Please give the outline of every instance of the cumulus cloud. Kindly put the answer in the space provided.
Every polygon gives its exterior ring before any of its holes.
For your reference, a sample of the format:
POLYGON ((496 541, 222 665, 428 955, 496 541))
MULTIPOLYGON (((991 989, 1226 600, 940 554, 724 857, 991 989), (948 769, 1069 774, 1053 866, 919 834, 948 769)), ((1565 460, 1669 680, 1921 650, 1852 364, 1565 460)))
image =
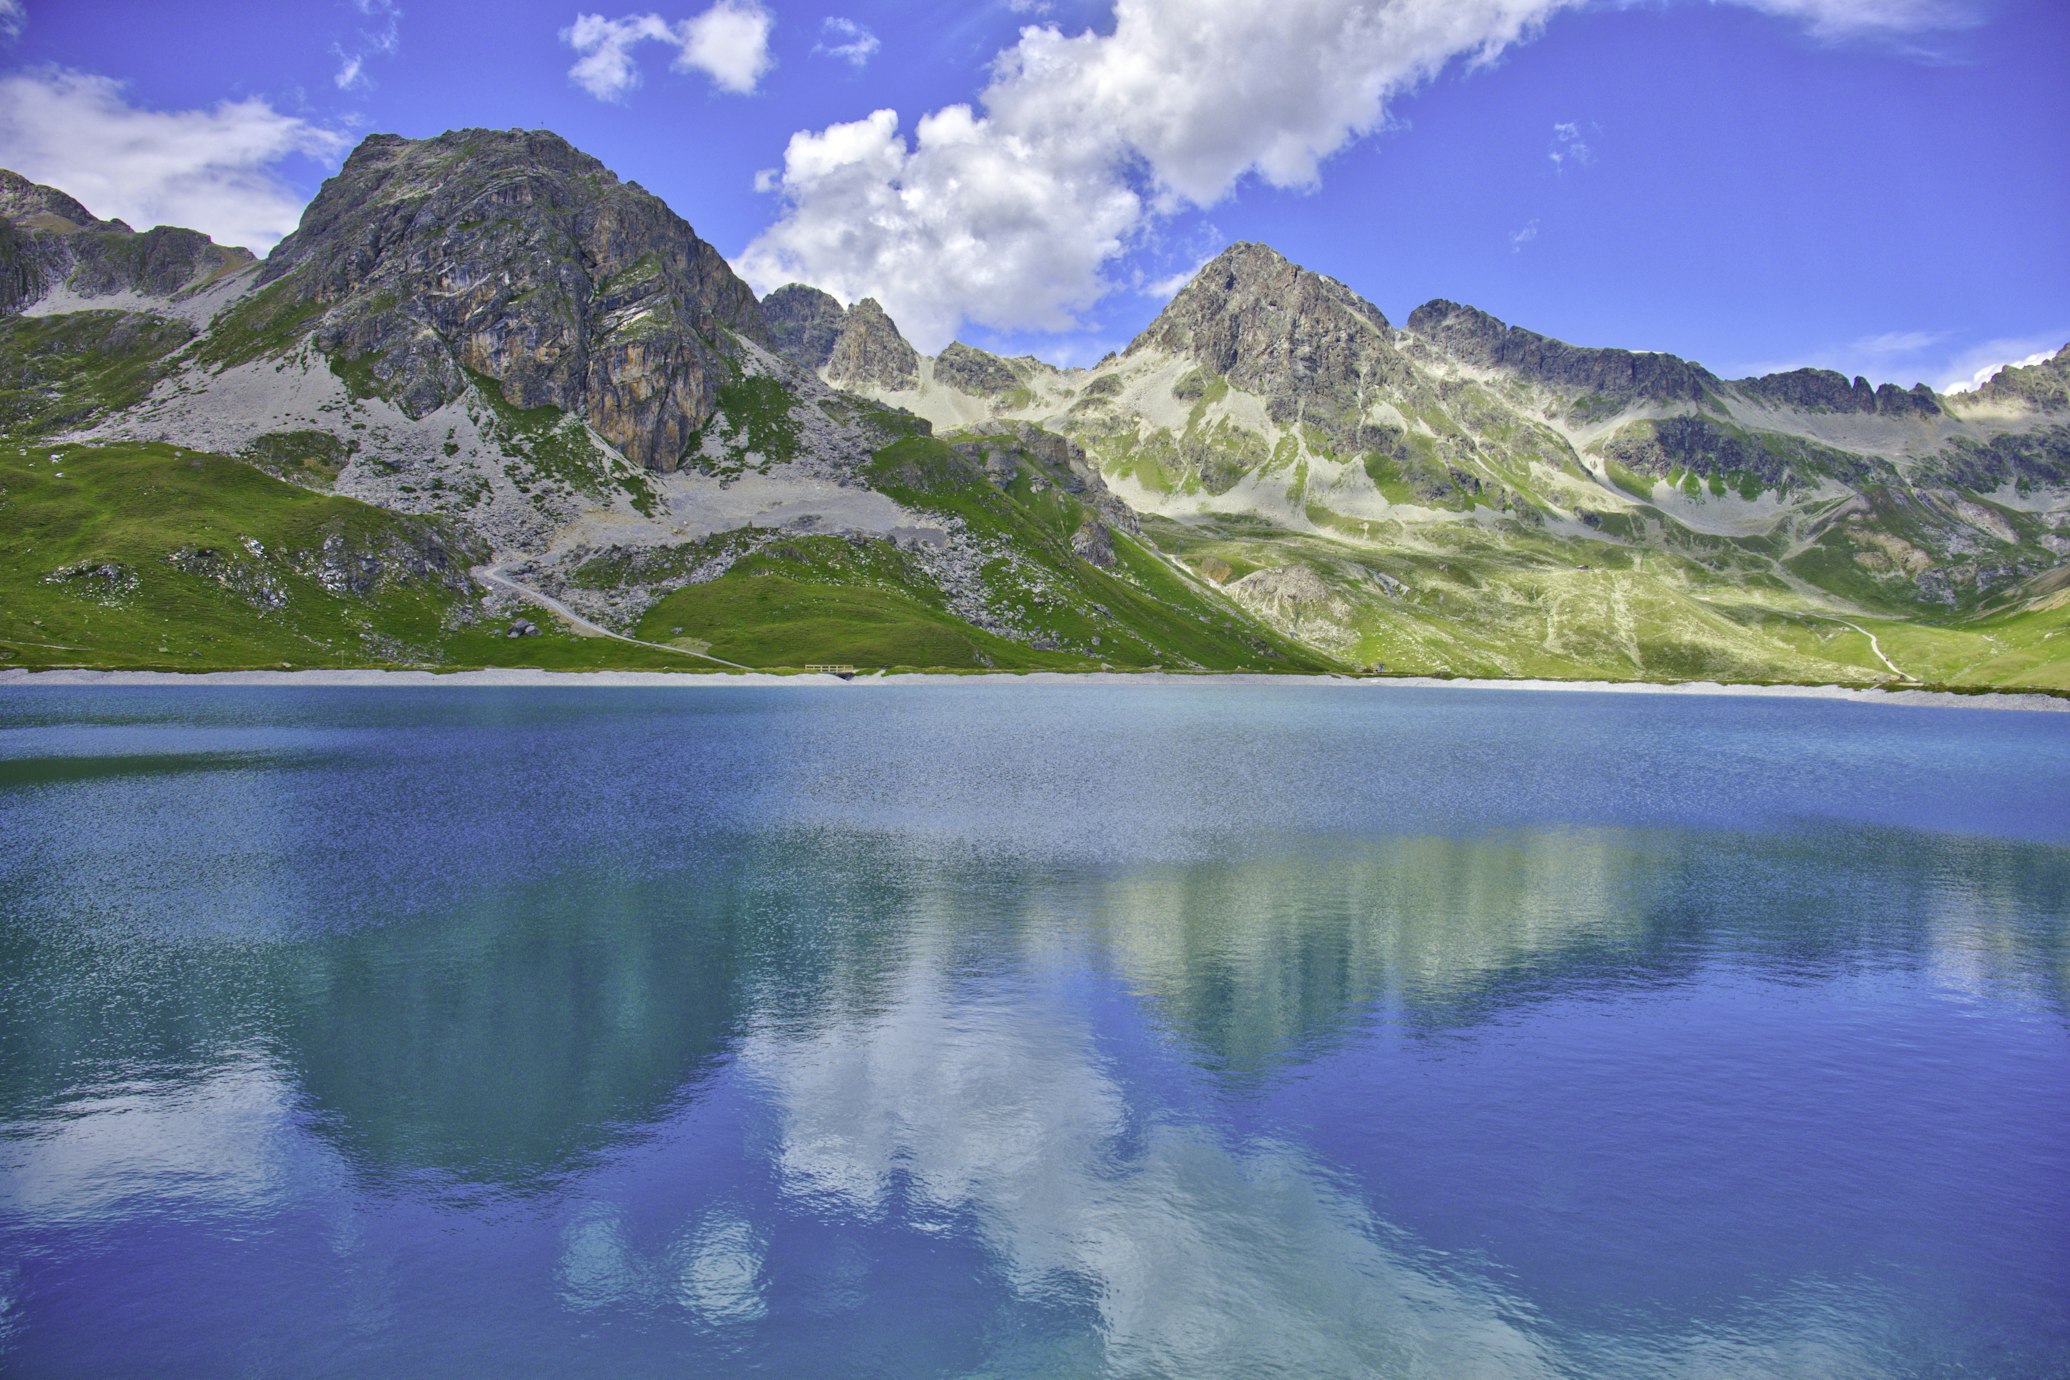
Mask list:
POLYGON ((26 22, 26 13, 23 0, 0 0, 0 41, 11 41, 19 36, 26 22))
POLYGON ((723 90, 737 94, 751 93, 772 64, 769 43, 774 17, 755 0, 720 0, 709 9, 691 18, 670 22, 653 13, 611 18, 596 14, 581 14, 559 36, 579 55, 568 75, 598 100, 622 101, 641 81, 634 50, 647 42, 659 42, 677 49, 671 65, 676 72, 702 72, 723 90))
POLYGON ((168 223, 203 230, 218 241, 265 250, 296 226, 306 198, 281 179, 277 165, 295 154, 331 159, 344 151, 344 135, 275 109, 260 97, 221 102, 207 109, 159 112, 130 104, 120 83, 105 77, 60 69, 0 75, 0 145, 14 171, 72 194, 97 215, 119 217, 139 228, 168 223))
POLYGON ((1540 223, 1537 218, 1533 218, 1525 225, 1510 235, 1511 253, 1520 253, 1524 245, 1534 240, 1538 236, 1540 223))
POLYGON ((815 47, 815 52, 846 61, 858 68, 867 64, 880 48, 880 42, 873 32, 856 21, 842 17, 829 17, 823 21, 819 40, 815 47))
POLYGON ((1117 0, 1112 32, 1068 35, 1052 24, 1029 25, 997 60, 977 104, 951 106, 920 118, 907 136, 895 111, 792 136, 775 188, 783 201, 778 220, 743 253, 740 267, 759 288, 802 279, 849 298, 874 294, 922 348, 939 349, 966 319, 1001 329, 1068 330, 1112 286, 1105 268, 1164 214, 1216 202, 1247 176, 1281 187, 1311 187, 1328 157, 1382 124, 1388 97, 1429 77, 1455 58, 1486 62, 1574 0, 1296 0, 1268 8, 1243 0, 1117 0))
MULTIPOLYGON (((973 103, 946 107, 906 125, 894 110, 792 136, 783 170, 761 181, 781 199, 773 224, 744 250, 737 266, 761 290, 799 279, 846 297, 876 296, 923 349, 938 349, 965 321, 1005 330, 1071 330, 1086 309, 1115 288, 1110 261, 1147 238, 1166 216, 1219 201, 1247 178, 1284 188, 1312 187, 1329 157, 1385 126, 1389 101, 1454 63, 1484 64, 1537 33, 1552 16, 1587 0, 1279 0, 1115 0, 1110 30, 1067 33, 1054 20, 1028 24, 993 61, 988 83, 973 103)), ((1956 0, 1739 0, 1794 19, 1821 33, 1915 30, 1961 22, 1956 0)), ((1578 124, 1554 133, 1555 166, 1592 158, 1578 124)))
POLYGON ((673 64, 678 71, 703 70, 721 89, 740 94, 750 93, 773 63, 768 46, 774 17, 754 0, 721 0, 709 10, 681 24, 680 50, 673 64))

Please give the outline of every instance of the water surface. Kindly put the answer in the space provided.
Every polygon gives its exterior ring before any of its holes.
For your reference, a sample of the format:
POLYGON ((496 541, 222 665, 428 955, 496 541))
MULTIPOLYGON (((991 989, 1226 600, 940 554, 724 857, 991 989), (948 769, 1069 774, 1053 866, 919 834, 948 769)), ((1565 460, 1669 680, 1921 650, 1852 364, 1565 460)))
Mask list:
POLYGON ((9 688, 0 705, 0 1369, 21 1376, 856 1374, 915 1375, 2063 1375, 2070 1357, 2070 717, 1788 700, 1219 685, 949 685, 807 689, 9 688))

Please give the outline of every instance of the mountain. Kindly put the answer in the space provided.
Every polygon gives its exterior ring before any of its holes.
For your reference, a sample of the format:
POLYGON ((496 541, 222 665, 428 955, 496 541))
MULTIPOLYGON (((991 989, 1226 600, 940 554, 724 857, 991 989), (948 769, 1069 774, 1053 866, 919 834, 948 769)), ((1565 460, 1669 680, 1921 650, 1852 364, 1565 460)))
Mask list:
POLYGON ((861 390, 947 427, 1017 422, 1051 428, 1082 446, 1157 543, 1270 623, 1353 664, 1498 675, 1599 675, 1824 680, 1862 677, 2060 684, 2070 575, 2070 346, 2049 363, 2004 371, 1976 392, 1945 396, 1811 369, 1731 381, 1673 355, 1568 345, 1447 300, 1419 306, 1400 328, 1342 284, 1255 244, 1236 244, 1208 264, 1123 351, 1087 371, 1023 370, 1012 393, 943 367, 964 345, 922 362, 917 386, 861 390))
POLYGON ((1348 287, 1257 244, 1235 244, 1203 269, 1126 348, 1087 371, 954 343, 932 358, 912 349, 881 305, 793 283, 758 301, 717 252, 660 201, 547 132, 465 130, 422 140, 367 138, 264 261, 187 231, 101 221, 64 193, 0 173, 0 509, 25 537, 0 559, 0 657, 22 664, 800 665, 1329 669, 1523 675, 2070 686, 2070 351, 1950 396, 1809 370, 1732 381, 1671 355, 1569 345, 1446 300, 1419 306, 1399 327, 1348 287))

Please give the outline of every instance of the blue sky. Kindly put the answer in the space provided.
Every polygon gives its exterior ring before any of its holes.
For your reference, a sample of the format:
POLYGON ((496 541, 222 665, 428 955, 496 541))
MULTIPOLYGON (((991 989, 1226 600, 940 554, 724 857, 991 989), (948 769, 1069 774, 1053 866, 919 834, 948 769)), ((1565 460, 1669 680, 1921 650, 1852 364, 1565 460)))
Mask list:
POLYGON ((2070 341, 2070 6, 2050 0, 1007 0, 989 4, 722 0, 626 9, 514 0, 489 8, 442 0, 0 0, 0 163, 70 190, 99 214, 192 225, 261 248, 292 226, 301 205, 360 135, 471 126, 551 128, 663 197, 764 290, 796 275, 850 297, 874 293, 924 349, 953 337, 1085 364, 1141 329, 1179 278, 1230 240, 1258 239, 1355 287, 1398 322, 1421 300, 1446 296, 1573 342, 1671 350, 1729 374, 1815 363, 1882 380, 1944 384, 2070 341))

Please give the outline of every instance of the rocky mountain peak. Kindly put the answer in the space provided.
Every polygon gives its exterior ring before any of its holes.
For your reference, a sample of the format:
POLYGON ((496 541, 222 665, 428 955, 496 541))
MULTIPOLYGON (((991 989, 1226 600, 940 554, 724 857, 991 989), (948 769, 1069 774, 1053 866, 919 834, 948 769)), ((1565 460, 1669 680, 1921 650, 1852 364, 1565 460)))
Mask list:
POLYGON ((1269 412, 1282 423, 1300 417, 1329 431, 1356 432, 1365 397, 1376 387, 1402 384, 1404 363, 1394 345, 1395 333, 1382 312, 1343 284, 1294 264, 1268 246, 1238 242, 1204 266, 1124 352, 1126 356, 1154 350, 1179 355, 1266 399, 1269 412))
POLYGON ((363 141, 307 208, 298 229, 278 246, 262 271, 265 290, 246 305, 255 330, 281 320, 312 319, 314 343, 333 358, 360 364, 372 387, 413 417, 420 417, 464 393, 470 372, 494 382, 506 402, 523 409, 551 405, 581 416, 628 457, 657 470, 673 470, 734 371, 735 336, 769 346, 774 341, 752 293, 719 254, 661 201, 547 131, 459 130, 421 141, 376 134, 363 141))
POLYGON ((896 391, 917 386, 919 356, 875 299, 866 297, 853 304, 847 311, 826 363, 829 382, 873 385, 896 391))
POLYGON ((1381 311, 1336 280, 1302 269, 1265 244, 1242 242, 1230 246, 1196 273, 1151 324, 1130 343, 1125 355, 1153 349, 1186 355, 1208 369, 1235 377, 1246 367, 1282 358, 1292 341, 1315 347, 1391 337, 1392 329, 1381 311))
POLYGON ((845 309, 830 293, 804 284, 792 283, 776 289, 760 301, 777 352, 804 370, 817 370, 829 360, 845 319, 845 309))
POLYGON ((139 233, 119 219, 100 220, 67 193, 35 183, 13 171, 0 170, 0 316, 21 309, 61 285, 83 300, 123 293, 167 299, 197 288, 255 260, 247 249, 217 245, 201 232, 165 225, 139 233))
POLYGON ((1890 382, 1874 387, 1861 375, 1851 381, 1834 370, 1805 368, 1740 380, 1737 387, 1748 396, 1772 405, 1808 411, 1869 413, 1893 416, 1934 416, 1942 410, 1932 390, 1922 383, 1907 391, 1890 382))
POLYGON ((968 393, 984 396, 998 395, 1022 386, 1020 377, 1005 359, 960 342, 953 342, 942 350, 935 363, 935 378, 968 393))
POLYGON ((1976 396, 1996 401, 2021 401, 2039 410, 2055 410, 2070 408, 2070 343, 2051 357, 2032 365, 2009 365, 2001 369, 1976 390, 1976 396))
POLYGON ((94 217, 81 203, 58 189, 36 183, 13 171, 0 169, 0 217, 23 229, 40 229, 63 233, 85 230, 129 232, 130 227, 118 220, 102 221, 94 217))
POLYGON ((1573 346, 1505 323, 1483 311, 1444 300, 1433 300, 1411 312, 1405 329, 1452 359, 1473 368, 1499 370, 1557 388, 1616 399, 1700 400, 1720 383, 1707 369, 1671 355, 1573 346))
POLYGON ((919 357, 875 298, 863 298, 845 310, 831 294, 807 285, 789 284, 772 292, 761 304, 779 354, 804 370, 825 370, 828 382, 902 390, 917 386, 919 357))

